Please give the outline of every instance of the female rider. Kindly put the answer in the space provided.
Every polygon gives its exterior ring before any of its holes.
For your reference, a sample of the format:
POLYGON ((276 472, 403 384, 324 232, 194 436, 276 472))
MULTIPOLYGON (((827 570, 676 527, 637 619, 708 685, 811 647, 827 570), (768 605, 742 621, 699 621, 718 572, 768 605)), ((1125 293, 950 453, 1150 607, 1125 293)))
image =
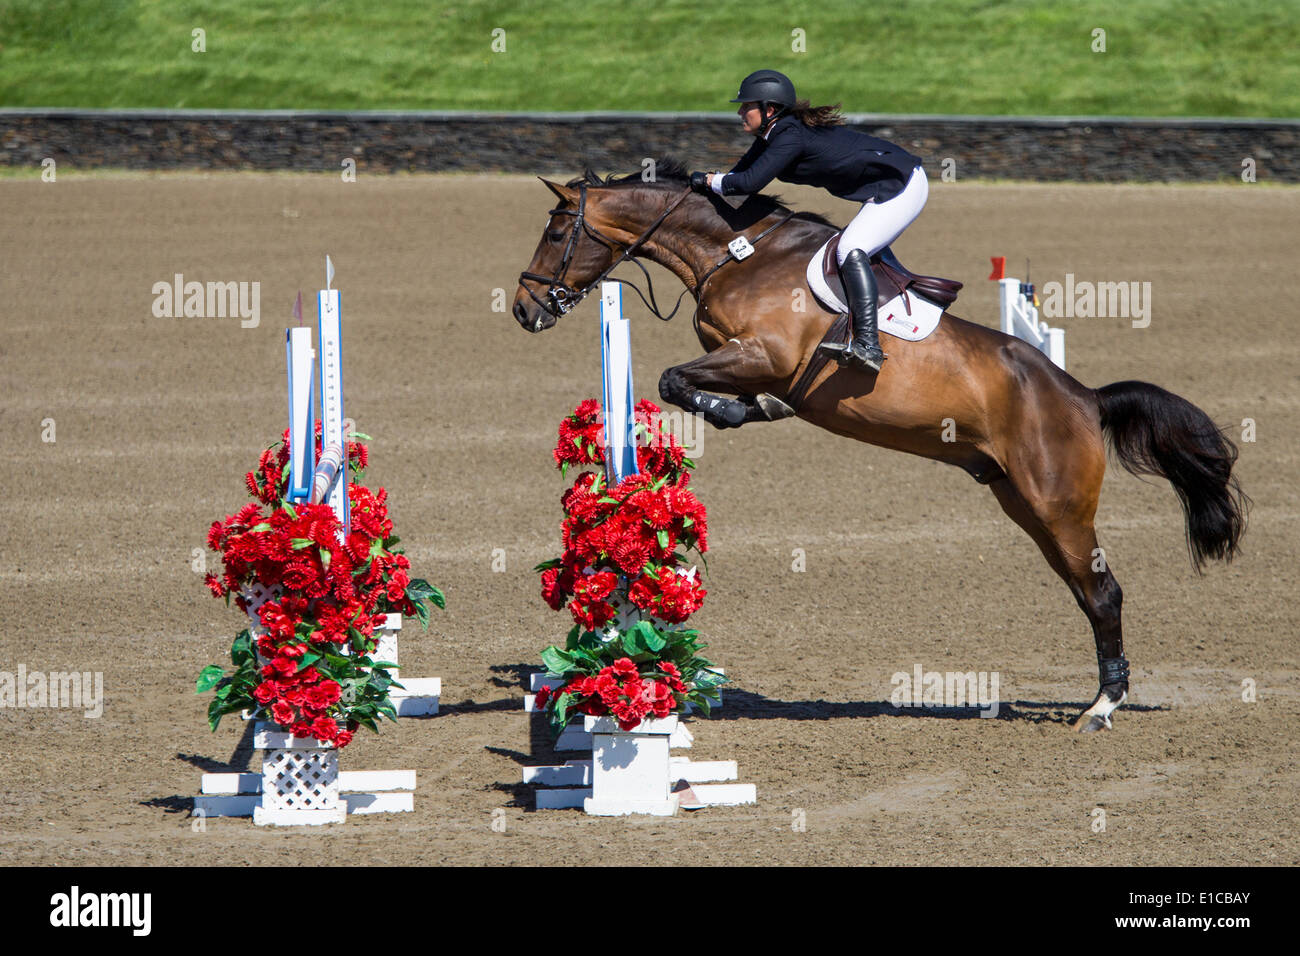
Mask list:
POLYGON ((693 172, 690 185, 697 191, 724 195, 757 193, 775 178, 789 183, 821 186, 840 198, 863 202, 861 209, 842 232, 837 257, 852 316, 852 339, 849 345, 829 344, 822 347, 837 353, 841 365, 853 364, 878 371, 885 356, 879 347, 876 304, 877 288, 868 258, 894 241, 922 210, 928 196, 928 182, 919 158, 887 141, 845 127, 837 105, 811 108, 807 101, 797 101, 791 80, 775 70, 758 70, 744 79, 735 100, 745 130, 757 140, 728 174, 693 172))

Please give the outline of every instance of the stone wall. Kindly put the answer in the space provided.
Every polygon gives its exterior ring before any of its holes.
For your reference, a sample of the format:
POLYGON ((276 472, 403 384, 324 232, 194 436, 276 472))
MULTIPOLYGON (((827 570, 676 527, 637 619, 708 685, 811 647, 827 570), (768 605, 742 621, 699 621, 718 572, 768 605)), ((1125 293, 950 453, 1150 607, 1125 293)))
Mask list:
MULTIPOLYGON (((344 159, 354 158, 358 172, 513 172, 570 176, 589 166, 604 173, 640 170, 643 159, 672 154, 692 168, 727 169, 748 145, 733 114, 522 114, 13 109, 0 111, 0 165, 38 167, 46 157, 67 168, 341 170, 344 159)), ((932 178, 950 168, 958 179, 993 178, 1046 181, 1240 181, 1244 161, 1251 160, 1258 181, 1300 182, 1300 120, 1236 120, 902 116, 850 115, 850 125, 904 146, 922 157, 932 178)))

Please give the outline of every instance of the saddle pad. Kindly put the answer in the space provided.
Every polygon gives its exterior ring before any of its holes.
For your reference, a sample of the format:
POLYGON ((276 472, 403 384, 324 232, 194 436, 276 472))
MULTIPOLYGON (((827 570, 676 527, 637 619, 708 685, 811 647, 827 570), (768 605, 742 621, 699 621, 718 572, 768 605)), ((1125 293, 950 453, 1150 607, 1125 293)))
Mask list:
MULTIPOLYGON (((912 291, 905 296, 901 294, 878 308, 878 330, 909 341, 921 341, 931 334, 938 325, 944 309, 912 291)), ((822 267, 826 246, 831 240, 827 240, 812 257, 807 267, 806 278, 810 289, 819 301, 829 309, 838 313, 845 313, 850 311, 847 305, 830 286, 824 276, 822 267)))

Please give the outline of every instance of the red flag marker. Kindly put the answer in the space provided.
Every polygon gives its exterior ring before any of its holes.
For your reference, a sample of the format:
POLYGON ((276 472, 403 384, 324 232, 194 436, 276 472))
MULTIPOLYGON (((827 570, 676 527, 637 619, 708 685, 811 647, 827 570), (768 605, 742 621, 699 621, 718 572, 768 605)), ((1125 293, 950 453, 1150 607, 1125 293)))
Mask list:
POLYGON ((1005 256, 991 257, 992 269, 992 273, 988 278, 991 280, 1000 280, 1005 278, 1005 256))

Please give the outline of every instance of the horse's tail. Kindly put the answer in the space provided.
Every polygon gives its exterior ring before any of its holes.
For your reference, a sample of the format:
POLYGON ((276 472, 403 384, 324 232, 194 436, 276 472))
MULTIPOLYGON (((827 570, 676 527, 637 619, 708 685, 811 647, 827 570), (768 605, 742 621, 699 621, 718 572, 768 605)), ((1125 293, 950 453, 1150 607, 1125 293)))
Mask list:
POLYGON ((1205 412, 1187 400, 1154 385, 1138 381, 1122 381, 1098 388, 1102 429, 1121 465, 1133 475, 1156 475, 1171 481, 1185 514, 1188 546, 1194 568, 1199 572, 1209 559, 1229 561, 1238 553, 1250 503, 1231 470, 1238 454, 1236 446, 1213 422, 1205 412))

